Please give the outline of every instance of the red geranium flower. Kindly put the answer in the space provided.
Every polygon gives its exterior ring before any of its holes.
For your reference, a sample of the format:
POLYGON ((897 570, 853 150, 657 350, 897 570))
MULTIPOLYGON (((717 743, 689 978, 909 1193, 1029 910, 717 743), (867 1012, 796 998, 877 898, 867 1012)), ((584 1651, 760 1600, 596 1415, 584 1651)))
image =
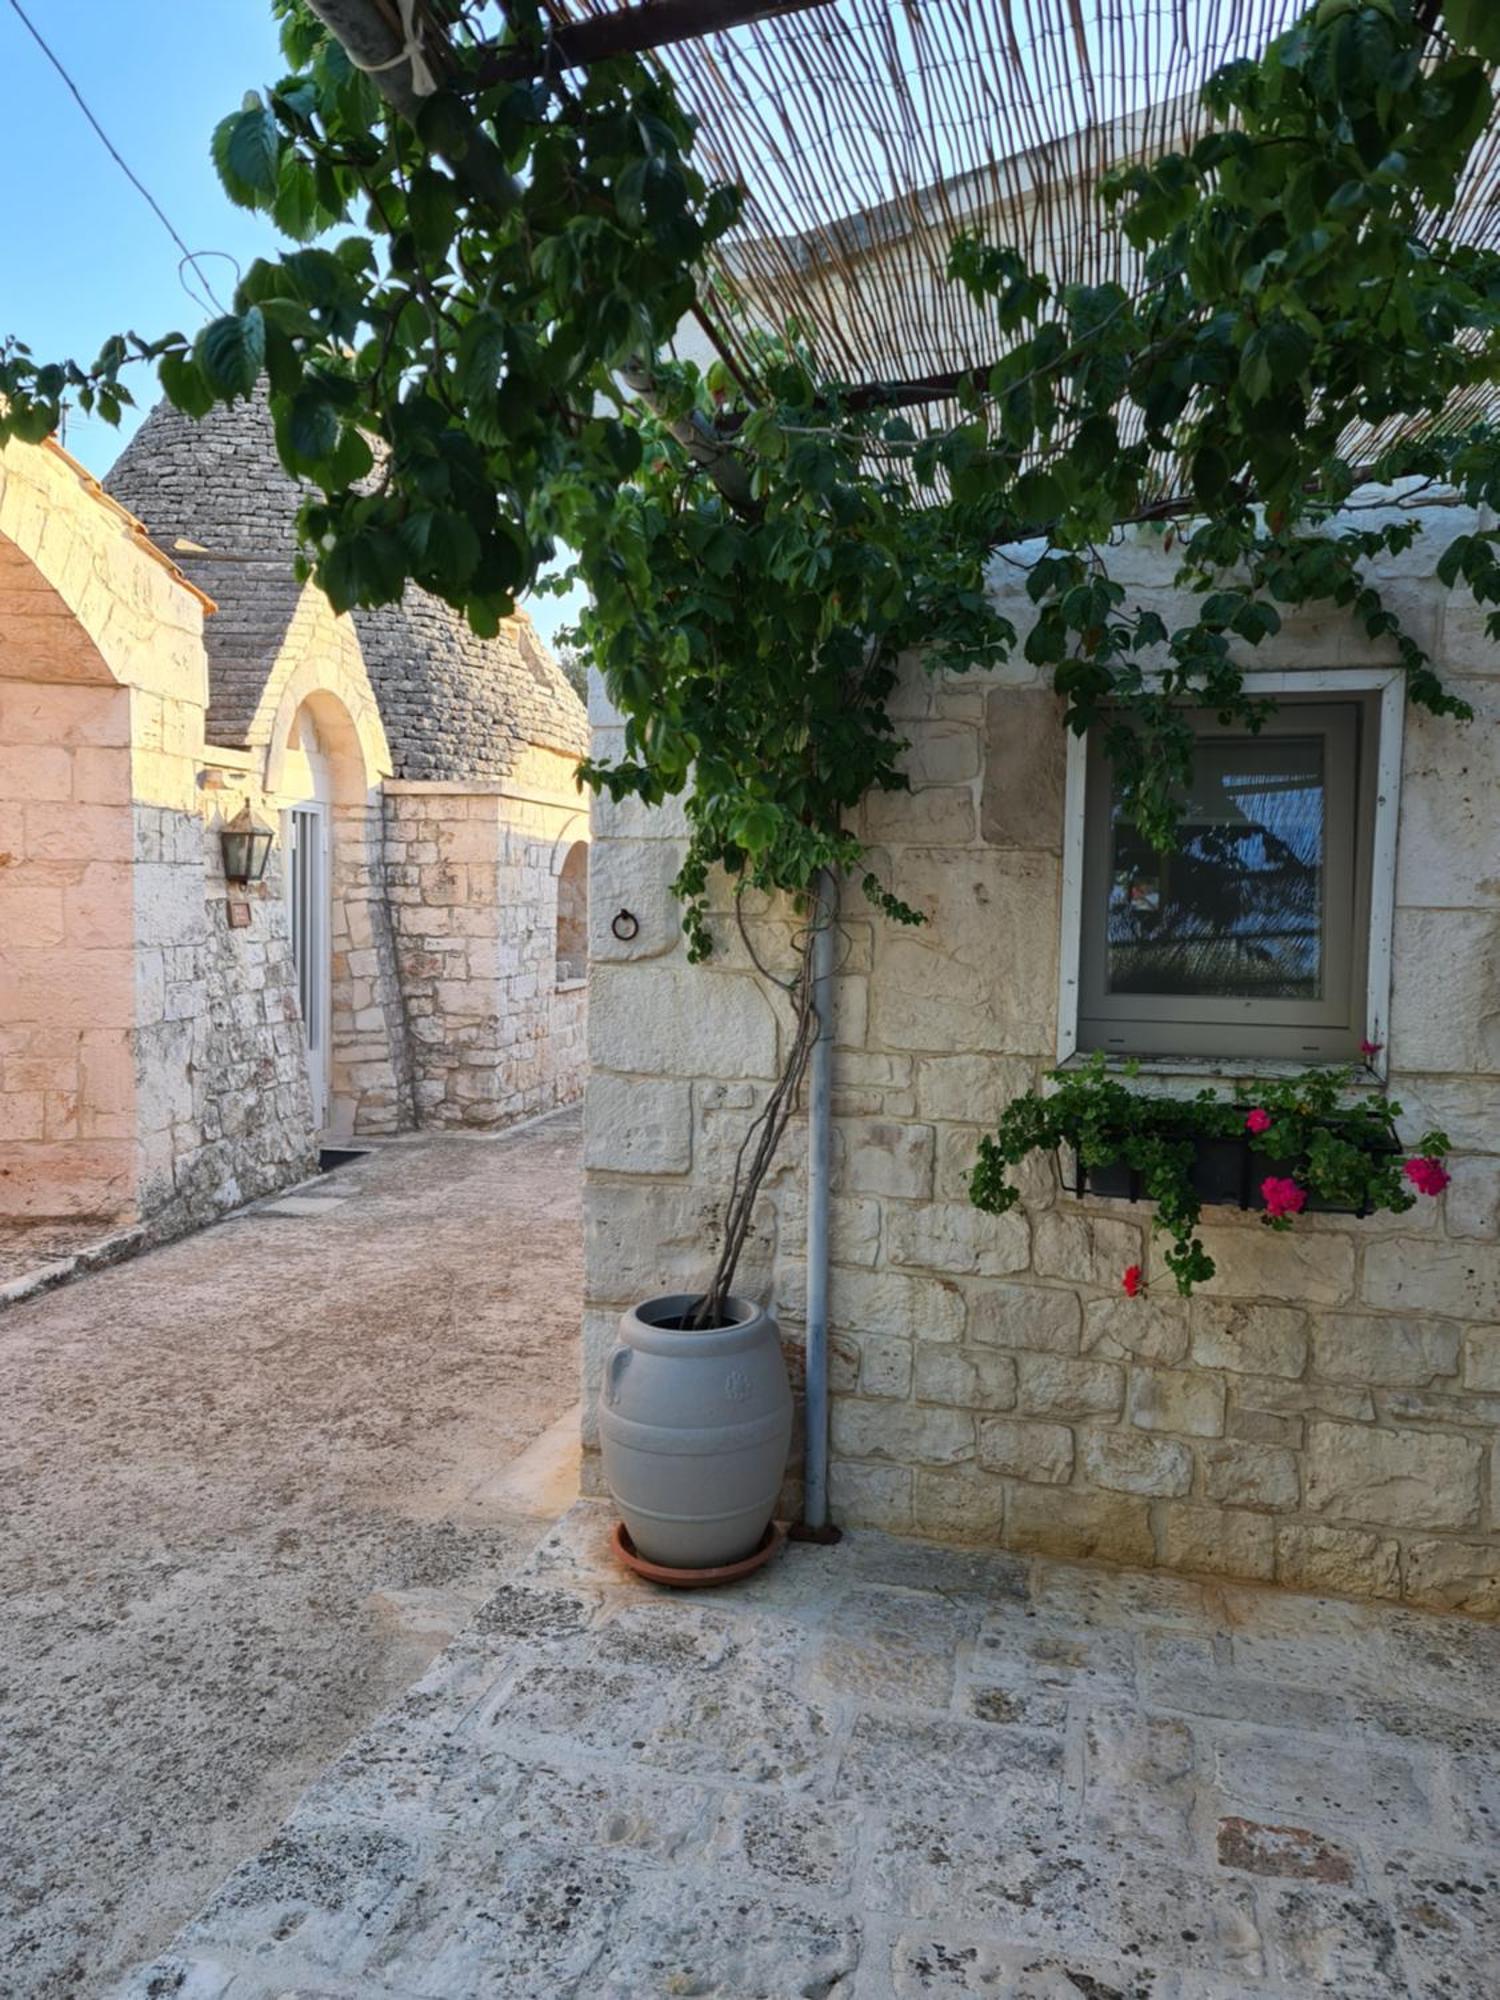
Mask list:
POLYGON ((1268 1130, 1273 1122, 1270 1114, 1262 1107, 1254 1107, 1247 1115, 1244 1122, 1246 1130, 1253 1135, 1259 1135, 1268 1130))
POLYGON ((1124 1270, 1122 1281, 1123 1289, 1128 1296, 1134 1298, 1145 1288, 1142 1267, 1137 1264, 1132 1264, 1124 1270))
POLYGON ((1260 1185, 1267 1215, 1273 1219, 1294 1215, 1304 1210, 1307 1198, 1307 1192, 1294 1179, 1269 1176, 1260 1185))
POLYGON ((1404 1165, 1405 1175, 1420 1192, 1435 1197, 1450 1183, 1451 1177, 1438 1158, 1418 1156, 1407 1160, 1404 1165))
POLYGON ((1383 1049, 1383 1042, 1367 1039, 1362 1040, 1359 1046, 1360 1054, 1367 1060, 1371 1059, 1383 1049))

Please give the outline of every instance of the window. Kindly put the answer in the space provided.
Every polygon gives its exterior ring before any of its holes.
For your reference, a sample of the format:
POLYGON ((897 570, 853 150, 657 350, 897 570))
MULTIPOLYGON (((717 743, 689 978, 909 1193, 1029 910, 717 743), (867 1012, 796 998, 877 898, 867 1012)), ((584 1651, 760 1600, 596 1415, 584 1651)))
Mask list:
POLYGON ((1335 1061, 1357 1058, 1364 1038, 1378 1039, 1389 963, 1390 902, 1401 691, 1389 675, 1249 676, 1251 691, 1275 693, 1279 708, 1258 734, 1226 727, 1208 710, 1191 714, 1196 744, 1176 850, 1160 856, 1121 815, 1108 761, 1097 736, 1072 752, 1069 778, 1068 937, 1065 942, 1062 1054, 1100 1049, 1120 1056, 1335 1061))

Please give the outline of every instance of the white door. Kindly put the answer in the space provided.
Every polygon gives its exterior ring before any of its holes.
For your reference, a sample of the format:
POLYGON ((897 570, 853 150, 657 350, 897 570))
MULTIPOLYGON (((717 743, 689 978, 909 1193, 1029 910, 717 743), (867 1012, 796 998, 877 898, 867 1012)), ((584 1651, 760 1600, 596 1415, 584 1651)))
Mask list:
POLYGON ((288 850, 292 944, 307 1053, 315 1122, 320 1129, 326 1124, 328 1102, 331 963, 327 814, 322 804, 302 804, 289 811, 288 850))

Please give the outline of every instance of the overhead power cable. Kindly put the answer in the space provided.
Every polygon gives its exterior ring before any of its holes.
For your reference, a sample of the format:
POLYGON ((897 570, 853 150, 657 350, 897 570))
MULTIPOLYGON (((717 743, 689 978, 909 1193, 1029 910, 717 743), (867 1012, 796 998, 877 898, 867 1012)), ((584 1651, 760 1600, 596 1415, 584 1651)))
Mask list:
POLYGON ((213 304, 221 313, 226 310, 203 270, 199 260, 201 254, 191 251, 159 203, 122 156, 103 128, 60 58, 47 42, 18 0, 8 0, 12 9, 67 87, 91 127, 114 161, 152 210, 182 254, 183 263, 190 264, 213 304))

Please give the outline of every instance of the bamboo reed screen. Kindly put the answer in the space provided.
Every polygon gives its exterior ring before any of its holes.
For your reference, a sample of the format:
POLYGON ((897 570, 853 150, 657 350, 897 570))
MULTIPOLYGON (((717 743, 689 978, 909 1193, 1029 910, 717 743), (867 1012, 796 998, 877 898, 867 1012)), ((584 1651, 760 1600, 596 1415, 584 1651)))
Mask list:
MULTIPOLYGON (((670 46, 655 53, 700 123, 699 160, 708 172, 747 189, 746 212, 711 274, 753 322, 800 325, 829 376, 850 384, 902 381, 987 365, 997 345, 986 318, 943 278, 950 239, 962 228, 1015 244, 1059 282, 1133 279, 1131 252, 1108 222, 1095 187, 1105 169, 1189 144, 1206 123, 1197 98, 1205 79, 1225 61, 1255 54, 1303 13, 1307 0, 835 0, 670 46)), ((1491 245, 1500 237, 1500 127, 1481 141, 1446 231, 1491 245)), ((613 11, 596 0, 547 0, 559 26, 613 11)), ((721 345, 733 351, 732 314, 719 310, 705 293, 721 345)))

